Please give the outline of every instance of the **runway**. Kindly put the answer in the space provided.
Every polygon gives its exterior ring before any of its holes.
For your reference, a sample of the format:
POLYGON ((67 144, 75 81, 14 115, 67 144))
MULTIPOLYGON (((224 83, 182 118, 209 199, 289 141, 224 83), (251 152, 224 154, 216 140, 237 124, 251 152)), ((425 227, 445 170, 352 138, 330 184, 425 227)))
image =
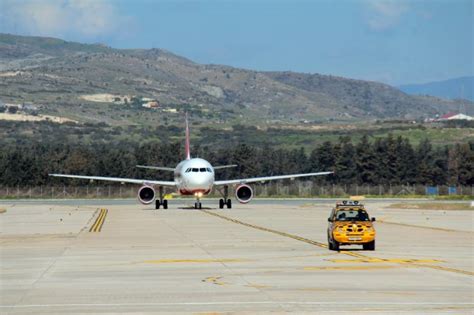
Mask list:
POLYGON ((202 205, 210 207, 201 211, 188 208, 194 201, 171 200, 169 210, 157 210, 128 201, 45 201, 27 202, 1 201, 0 206, 7 211, 0 214, 1 238, 1 261, 0 314, 146 313, 195 313, 199 314, 288 312, 303 313, 398 313, 409 314, 434 313, 471 314, 474 310, 473 210, 423 210, 388 208, 392 204, 410 201, 374 200, 366 202, 369 213, 376 217, 377 247, 375 251, 364 251, 357 247, 343 247, 340 252, 328 251, 326 240, 327 218, 334 200, 309 200, 266 200, 244 205, 235 204, 232 210, 217 210, 215 200, 205 200, 202 205))

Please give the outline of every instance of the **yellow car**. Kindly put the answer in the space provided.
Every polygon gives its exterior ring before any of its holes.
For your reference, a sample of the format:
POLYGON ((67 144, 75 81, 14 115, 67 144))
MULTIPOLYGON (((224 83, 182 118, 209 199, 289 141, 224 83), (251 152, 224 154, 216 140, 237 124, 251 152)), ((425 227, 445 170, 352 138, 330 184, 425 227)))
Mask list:
POLYGON ((340 245, 352 245, 356 244, 363 245, 363 250, 375 250, 375 240, 376 232, 373 225, 375 218, 370 218, 363 205, 356 201, 344 201, 340 203, 337 203, 335 208, 331 212, 330 216, 328 219, 328 246, 330 250, 339 250, 340 245))

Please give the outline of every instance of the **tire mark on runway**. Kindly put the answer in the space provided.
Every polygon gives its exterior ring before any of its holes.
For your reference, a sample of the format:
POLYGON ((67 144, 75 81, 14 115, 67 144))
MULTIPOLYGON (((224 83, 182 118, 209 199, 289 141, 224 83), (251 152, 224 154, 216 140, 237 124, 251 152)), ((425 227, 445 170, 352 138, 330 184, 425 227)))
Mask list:
MULTIPOLYGON (((248 223, 220 214, 206 210, 199 210, 202 212, 219 218, 230 222, 249 227, 258 230, 271 233, 303 242, 316 246, 323 248, 329 248, 326 244, 292 234, 256 225, 248 223)), ((474 272, 458 269, 447 267, 438 266, 430 265, 408 261, 402 261, 398 262, 393 263, 404 265, 409 265, 413 266, 422 267, 450 272, 472 276, 474 276, 474 272)), ((372 260, 381 262, 385 260, 382 259, 353 252, 343 250, 338 252, 338 253, 366 260, 372 260)))

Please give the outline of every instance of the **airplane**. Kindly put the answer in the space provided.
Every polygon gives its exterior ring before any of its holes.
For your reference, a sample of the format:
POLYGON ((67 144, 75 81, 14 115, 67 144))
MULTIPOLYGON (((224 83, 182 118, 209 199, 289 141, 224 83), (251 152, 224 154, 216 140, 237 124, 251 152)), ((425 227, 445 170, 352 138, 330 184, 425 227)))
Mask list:
POLYGON ((235 189, 235 197, 240 203, 245 204, 251 201, 254 195, 249 183, 262 182, 284 179, 293 179, 299 177, 306 177, 326 175, 334 173, 328 171, 322 172, 306 173, 248 178, 228 180, 215 180, 215 171, 221 169, 238 166, 233 164, 232 165, 212 166, 207 160, 200 158, 191 158, 190 149, 190 140, 189 131, 188 116, 186 113, 185 118, 185 150, 186 158, 182 161, 174 168, 157 166, 138 165, 135 167, 157 170, 174 172, 174 181, 170 181, 108 177, 59 174, 49 174, 49 176, 114 182, 138 184, 142 185, 138 190, 138 200, 143 204, 148 205, 155 202, 155 209, 160 209, 161 205, 164 209, 168 209, 168 201, 165 197, 165 187, 175 187, 180 195, 187 196, 193 196, 197 199, 194 205, 194 209, 202 209, 201 198, 209 194, 215 186, 217 187, 222 197, 219 201, 219 208, 232 208, 232 202, 229 198, 229 185, 238 185, 235 189), (155 188, 158 188, 158 199, 156 192, 155 188))

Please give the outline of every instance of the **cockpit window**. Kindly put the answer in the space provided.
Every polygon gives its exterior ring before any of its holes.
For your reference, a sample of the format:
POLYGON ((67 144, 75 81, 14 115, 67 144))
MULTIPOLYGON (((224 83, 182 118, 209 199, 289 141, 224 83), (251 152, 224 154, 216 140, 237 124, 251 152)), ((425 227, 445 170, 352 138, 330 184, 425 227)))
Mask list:
POLYGON ((206 172, 206 168, 200 168, 200 172, 206 172))
POLYGON ((199 169, 197 168, 192 168, 192 172, 199 172, 199 169))
POLYGON ((207 172, 213 173, 211 172, 213 171, 209 168, 207 168, 207 172))
POLYGON ((187 173, 191 171, 191 168, 188 168, 185 172, 187 173))

